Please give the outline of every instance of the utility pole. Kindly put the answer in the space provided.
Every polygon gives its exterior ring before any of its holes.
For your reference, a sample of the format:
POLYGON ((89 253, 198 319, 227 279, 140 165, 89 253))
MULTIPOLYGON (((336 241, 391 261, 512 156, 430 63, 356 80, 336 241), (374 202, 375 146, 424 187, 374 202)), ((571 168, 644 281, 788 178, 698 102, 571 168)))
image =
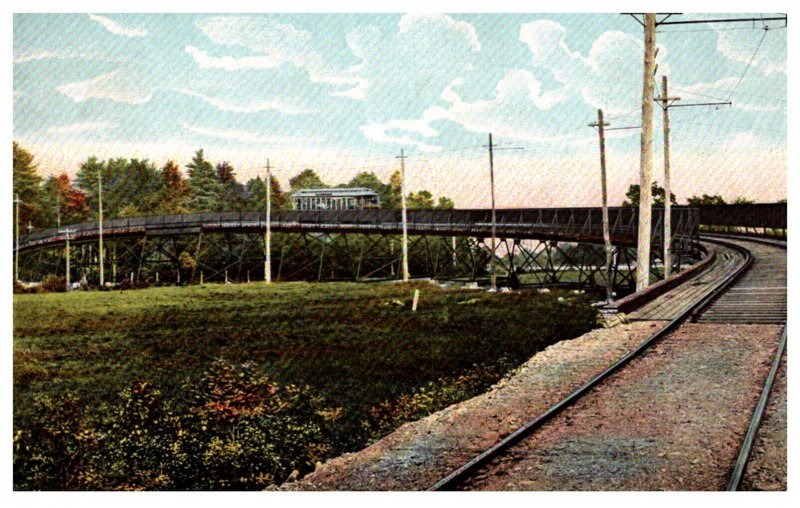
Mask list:
POLYGON ((98 170, 98 187, 99 209, 99 258, 100 280, 100 286, 104 288, 104 260, 103 237, 103 215, 102 192, 102 170, 98 170))
POLYGON ((61 228, 60 211, 60 191, 57 191, 56 197, 56 201, 57 221, 57 227, 61 228))
POLYGON ((65 276, 66 284, 66 291, 71 291, 71 281, 70 250, 70 244, 71 234, 75 233, 76 230, 70 229, 65 229, 58 232, 66 235, 66 278, 65 276))
POLYGON ((405 169, 404 162, 406 157, 402 148, 400 155, 396 157, 400 160, 401 166, 401 185, 402 229, 402 270, 403 282, 407 283, 409 279, 408 254, 407 212, 406 196, 405 173, 405 169))
POLYGON ((18 273, 19 246, 19 207, 21 202, 19 198, 18 194, 15 194, 14 202, 16 207, 15 210, 15 246, 14 269, 14 278, 15 284, 19 280, 18 273))
MULTIPOLYGON (((713 19, 669 20, 680 13, 661 13, 662 19, 656 21, 656 14, 652 13, 644 14, 644 21, 637 18, 643 13, 622 13, 629 15, 644 27, 645 43, 642 118, 640 176, 640 200, 637 257, 636 291, 640 291, 649 285, 649 252, 651 217, 652 151, 652 106, 655 69, 655 30, 657 26, 722 23, 752 23, 754 28, 756 23, 762 22, 765 33, 771 28, 765 22, 770 21, 784 21, 784 28, 787 23, 787 15, 775 17, 713 19)), ((727 104, 725 103, 705 103, 701 104, 683 104, 674 106, 705 106, 727 104)), ((671 195, 667 194, 665 203, 669 203, 671 195)), ((729 100, 736 86, 728 96, 729 100)), ((665 90, 664 97, 668 97, 665 90)))
MULTIPOLYGON (((495 260, 496 252, 496 211, 495 188, 494 174, 493 155, 495 146, 492 140, 492 134, 489 132, 489 144, 484 146, 488 147, 489 151, 490 182, 491 190, 491 257, 490 261, 491 283, 491 289, 496 290, 496 264, 495 260)), ((499 150, 523 150, 525 147, 506 147, 504 148, 499 148, 499 150)))
POLYGON ((637 252, 636 291, 640 291, 649 286, 650 247, 651 235, 652 165, 653 101, 655 62, 655 32, 656 22, 654 13, 646 13, 644 26, 645 40, 642 107, 642 121, 640 163, 640 195, 637 252))
POLYGON ((489 154, 490 174, 491 196, 491 257, 490 262, 491 284, 491 289, 496 290, 496 266, 495 262, 496 248, 496 218, 495 195, 495 188, 493 162, 493 151, 492 134, 489 132, 489 154))
POLYGON ((671 185, 670 162, 670 137, 669 108, 672 102, 680 100, 680 97, 669 97, 668 92, 668 80, 667 76, 662 76, 662 97, 654 99, 660 101, 663 112, 663 131, 664 139, 663 143, 664 151, 664 184, 665 192, 663 242, 664 278, 668 278, 671 274, 672 269, 671 252, 671 185))
POLYGON ((266 214, 265 247, 265 282, 270 285, 271 282, 271 200, 271 170, 269 158, 267 159, 266 170, 266 214))
POLYGON ((612 248, 610 239, 607 188, 607 179, 605 153, 605 134, 604 127, 611 124, 604 122, 602 109, 598 109, 598 122, 589 124, 592 127, 597 127, 599 132, 600 154, 601 176, 602 208, 603 236, 605 246, 606 262, 605 266, 606 282, 606 297, 607 301, 611 301, 613 289, 611 274, 612 258, 612 248))
POLYGON ((671 132, 669 114, 669 109, 673 107, 695 107, 731 105, 731 101, 719 102, 712 102, 681 104, 674 104, 675 101, 681 100, 681 97, 669 97, 668 92, 668 81, 667 76, 662 76, 662 92, 661 97, 654 97, 654 101, 660 104, 663 110, 664 152, 665 207, 664 212, 664 251, 663 256, 664 260, 665 278, 670 276, 672 271, 671 248, 672 237, 671 232, 671 180, 670 145, 670 136, 671 132))

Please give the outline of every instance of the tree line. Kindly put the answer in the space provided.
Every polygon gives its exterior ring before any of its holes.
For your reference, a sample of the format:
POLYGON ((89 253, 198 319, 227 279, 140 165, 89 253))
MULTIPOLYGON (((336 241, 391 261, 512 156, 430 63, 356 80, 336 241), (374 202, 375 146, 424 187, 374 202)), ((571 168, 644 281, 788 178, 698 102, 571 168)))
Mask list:
MULTIPOLYGON (((705 193, 701 196, 694 195, 688 198, 687 201, 688 206, 718 205, 731 204, 751 204, 755 201, 741 196, 737 196, 729 203, 719 194, 710 195, 705 193)), ((626 198, 621 205, 624 207, 631 207, 638 206, 640 202, 640 186, 637 184, 631 184, 625 194, 626 198)), ((651 189, 653 206, 664 206, 666 197, 666 190, 655 181, 653 181, 651 189)), ((673 206, 678 204, 675 194, 670 191, 670 202, 673 206)))
MULTIPOLYGON (((98 190, 101 180, 104 217, 117 218, 153 215, 226 211, 258 211, 264 209, 266 198, 266 178, 256 176, 243 183, 238 180, 235 168, 227 161, 211 162, 201 148, 195 152, 184 173, 178 163, 170 159, 161 167, 146 159, 120 157, 102 160, 92 155, 82 162, 73 179, 65 172, 43 178, 39 173, 33 153, 13 142, 13 189, 19 200, 19 222, 22 232, 98 219, 98 190)), ((366 187, 380 195, 382 208, 399 208, 401 203, 401 175, 396 170, 387 182, 383 182, 372 171, 359 173, 348 182, 335 187, 366 187)), ((276 210, 293 208, 289 194, 297 189, 334 187, 321 179, 313 169, 306 169, 289 180, 289 189, 285 191, 274 176, 270 177, 271 205, 276 210)), ((454 202, 443 195, 436 200, 431 192, 423 190, 406 195, 408 208, 454 208, 454 202)))

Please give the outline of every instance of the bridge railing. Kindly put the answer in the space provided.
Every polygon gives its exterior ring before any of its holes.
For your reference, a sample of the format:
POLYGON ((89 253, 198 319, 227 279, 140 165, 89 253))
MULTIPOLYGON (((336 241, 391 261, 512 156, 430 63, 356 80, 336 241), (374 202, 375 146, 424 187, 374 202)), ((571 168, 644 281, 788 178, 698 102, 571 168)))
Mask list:
MULTIPOLYGON (((495 212, 498 236, 598 242, 602 240, 602 213, 600 208, 576 208, 500 209, 495 212)), ((150 235, 191 234, 204 230, 227 229, 251 230, 265 228, 266 212, 211 212, 111 219, 103 222, 104 233, 110 236, 146 234, 150 235)), ((340 210, 315 211, 281 210, 271 213, 271 222, 276 230, 304 230, 365 232, 400 233, 402 217, 400 210, 340 210)), ((442 210, 408 210, 407 219, 411 234, 459 234, 486 238, 491 234, 492 213, 490 209, 442 210)), ((615 243, 629 244, 635 242, 638 228, 638 209, 631 207, 611 207, 609 211, 611 236, 615 243)), ((673 207, 673 229, 676 239, 684 238, 691 242, 696 238, 698 221, 696 208, 673 207)), ((65 235, 59 232, 62 228, 49 228, 20 236, 20 248, 32 248, 37 246, 63 242, 65 235)), ((95 238, 99 234, 97 222, 85 222, 68 226, 74 232, 72 238, 76 240, 95 238)), ((654 242, 661 238, 659 231, 663 223, 663 209, 653 208, 654 242)))
POLYGON ((745 204, 711 205, 699 206, 700 224, 710 226, 723 226, 780 229, 787 229, 787 203, 765 203, 761 204, 745 204))

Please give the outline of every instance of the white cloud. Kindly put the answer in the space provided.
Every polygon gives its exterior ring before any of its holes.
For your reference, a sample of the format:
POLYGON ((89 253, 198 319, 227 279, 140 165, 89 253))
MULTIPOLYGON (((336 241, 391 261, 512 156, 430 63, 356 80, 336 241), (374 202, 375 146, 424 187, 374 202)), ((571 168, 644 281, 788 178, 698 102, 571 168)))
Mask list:
POLYGON ((759 94, 764 83, 763 79, 744 78, 739 84, 739 77, 727 77, 712 83, 698 83, 691 85, 681 85, 673 86, 677 91, 676 95, 682 96, 682 102, 687 103, 699 101, 705 102, 714 101, 724 101, 736 86, 732 99, 732 107, 745 111, 777 111, 785 107, 785 103, 781 102, 780 98, 773 98, 759 94))
POLYGON ((270 110, 275 110, 288 115, 297 115, 310 113, 311 111, 278 101, 273 100, 265 101, 256 101, 245 104, 240 104, 233 102, 207 96, 199 93, 184 89, 175 89, 177 92, 200 99, 220 110, 241 113, 252 113, 270 110))
POLYGON ((87 14, 91 19, 98 22, 107 30, 113 34, 128 37, 142 37, 147 35, 147 30, 135 27, 126 27, 106 17, 92 14, 87 14))
POLYGON ((114 126, 107 122, 88 122, 86 123, 76 123, 55 127, 47 128, 47 134, 74 134, 108 129, 114 126))
POLYGON ((399 131, 428 138, 436 137, 440 133, 430 125, 435 121, 447 120, 458 124, 468 131, 479 133, 492 132, 501 137, 534 142, 546 142, 563 141, 561 116, 557 117, 549 110, 564 99, 561 89, 543 94, 540 82, 527 70, 512 69, 507 71, 502 79, 497 82, 493 99, 465 102, 455 88, 463 84, 462 80, 457 79, 445 88, 440 98, 450 104, 446 107, 432 106, 425 110, 420 119, 391 120, 381 123, 373 122, 361 127, 362 134, 374 141, 417 145, 421 143, 406 135, 392 133, 399 131))
POLYGON ((319 53, 312 49, 312 34, 288 24, 278 23, 272 20, 252 17, 221 16, 209 18, 198 21, 197 26, 212 42, 222 45, 243 47, 260 54, 241 57, 224 56, 220 57, 212 57, 205 51, 188 45, 185 50, 191 55, 201 68, 220 68, 228 70, 259 69, 273 69, 285 63, 306 69, 312 82, 336 85, 354 85, 351 89, 331 91, 331 95, 341 96, 361 100, 365 97, 366 80, 352 74, 353 68, 343 71, 332 68, 319 53))
POLYGON ((426 31, 433 31, 441 33, 453 33, 464 40, 474 51, 481 51, 481 45, 474 26, 466 22, 458 22, 446 15, 434 14, 407 14, 402 17, 398 24, 401 34, 409 33, 413 34, 419 32, 421 27, 426 31))
POLYGON ((189 131, 203 136, 222 139, 237 142, 249 144, 281 144, 306 143, 315 141, 314 138, 299 136, 278 136, 256 133, 249 131, 233 129, 226 130, 192 125, 186 122, 182 122, 182 126, 189 131))
POLYGON ((56 90, 68 96, 74 101, 79 103, 91 99, 104 99, 132 104, 140 104, 149 102, 155 89, 143 90, 134 77, 123 73, 122 68, 113 71, 82 82, 70 83, 58 86, 56 90))
MULTIPOLYGON (((620 114, 636 107, 641 97, 641 86, 636 79, 622 79, 621 76, 641 76, 642 50, 641 41, 621 31, 606 31, 593 42, 587 57, 569 49, 565 41, 567 30, 563 25, 547 20, 540 20, 521 25, 519 39, 531 49, 533 65, 547 70, 565 87, 564 94, 579 93, 585 102, 594 108, 603 108, 607 114, 620 114)), ((668 74, 669 68, 665 61, 666 49, 659 45, 659 72, 668 74)))
POLYGON ((752 30, 733 31, 721 29, 719 26, 711 25, 718 35, 717 48, 727 58, 743 63, 742 71, 753 58, 752 65, 768 75, 775 73, 787 74, 786 49, 786 40, 785 31, 781 30, 768 31, 765 36, 762 31, 752 30), (759 41, 764 35, 764 39, 759 48, 759 41), (754 52, 758 46, 758 53, 754 52))
POLYGON ((197 25, 201 32, 213 42, 222 45, 245 47, 268 57, 279 63, 290 62, 299 67, 306 63, 308 56, 312 52, 310 47, 311 37, 310 32, 298 30, 291 25, 279 23, 272 20, 252 17, 221 16, 199 20, 197 25))
POLYGON ((217 57, 211 56, 205 51, 190 45, 185 46, 186 52, 191 55, 200 68, 219 68, 231 71, 235 70, 250 69, 270 69, 278 66, 285 60, 275 55, 235 57, 227 56, 217 57))
POLYGON ((420 83, 431 83, 434 95, 457 75, 452 71, 455 66, 460 71, 468 67, 469 63, 459 63, 462 47, 471 52, 480 51, 481 46, 474 28, 470 23, 456 21, 446 15, 406 15, 399 20, 397 33, 387 38, 374 27, 361 27, 347 34, 346 40, 353 53, 361 62, 346 69, 334 68, 313 46, 313 36, 310 32, 268 19, 245 16, 223 16, 207 18, 197 22, 198 29, 215 44, 244 47, 258 54, 243 57, 211 56, 206 51, 187 45, 186 50, 201 67, 234 70, 276 68, 285 62, 308 71, 309 81, 350 88, 331 90, 330 95, 365 101, 372 90, 378 90, 374 95, 383 94, 383 90, 391 89, 403 92, 398 87, 419 88, 420 83))
POLYGON ((63 50, 31 52, 28 52, 24 54, 15 56, 14 61, 15 64, 19 64, 28 62, 53 58, 62 60, 74 58, 92 58, 89 54, 63 50))

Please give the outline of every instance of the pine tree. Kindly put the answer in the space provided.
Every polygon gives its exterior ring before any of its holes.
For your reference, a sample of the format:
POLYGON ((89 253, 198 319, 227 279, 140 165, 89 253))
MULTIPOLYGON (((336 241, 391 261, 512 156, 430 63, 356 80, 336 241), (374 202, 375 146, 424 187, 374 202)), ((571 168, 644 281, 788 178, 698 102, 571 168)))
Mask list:
POLYGON ((86 198, 85 202, 88 209, 88 218, 93 220, 97 218, 98 208, 98 173, 102 173, 103 177, 103 186, 104 190, 103 195, 105 212, 109 217, 113 217, 113 214, 109 214, 108 199, 108 172, 106 162, 98 160, 96 156, 90 156, 86 161, 82 163, 75 177, 75 185, 84 192, 86 198))
POLYGON ((242 211, 246 208, 245 187, 236 180, 234 168, 226 161, 222 161, 216 165, 216 178, 219 185, 215 208, 222 211, 242 211))
POLYGON ((189 176, 188 183, 190 190, 189 206, 192 211, 199 212, 207 212, 214 211, 217 201, 219 186, 213 166, 209 161, 205 160, 203 149, 199 149, 195 154, 190 163, 186 166, 189 170, 189 176))
POLYGON ((30 152, 20 147, 17 143, 13 141, 13 193, 23 202, 19 204, 19 219, 21 228, 29 222, 35 227, 41 227, 46 222, 46 217, 43 213, 40 188, 42 178, 38 175, 34 157, 30 152))

